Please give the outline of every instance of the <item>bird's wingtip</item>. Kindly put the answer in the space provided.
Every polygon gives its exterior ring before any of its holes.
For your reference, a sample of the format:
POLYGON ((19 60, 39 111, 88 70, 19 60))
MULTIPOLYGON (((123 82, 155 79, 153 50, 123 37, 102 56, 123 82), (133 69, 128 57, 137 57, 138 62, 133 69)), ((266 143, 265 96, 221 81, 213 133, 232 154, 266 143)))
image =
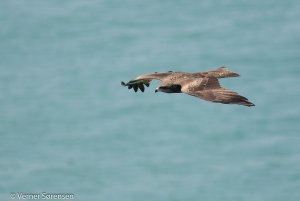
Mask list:
POLYGON ((126 82, 121 81, 121 85, 124 86, 128 86, 124 83, 126 82))
POLYGON ((243 104, 248 107, 252 107, 256 105, 255 104, 251 102, 247 101, 243 104))

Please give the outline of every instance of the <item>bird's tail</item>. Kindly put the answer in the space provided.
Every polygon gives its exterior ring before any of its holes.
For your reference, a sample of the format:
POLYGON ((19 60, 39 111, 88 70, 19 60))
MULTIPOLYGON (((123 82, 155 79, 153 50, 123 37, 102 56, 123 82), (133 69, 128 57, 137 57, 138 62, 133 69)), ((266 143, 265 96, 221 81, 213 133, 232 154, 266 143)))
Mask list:
POLYGON ((208 76, 212 76, 218 78, 236 77, 239 77, 240 75, 236 73, 230 71, 229 68, 225 67, 220 67, 215 70, 209 71, 207 72, 208 76))

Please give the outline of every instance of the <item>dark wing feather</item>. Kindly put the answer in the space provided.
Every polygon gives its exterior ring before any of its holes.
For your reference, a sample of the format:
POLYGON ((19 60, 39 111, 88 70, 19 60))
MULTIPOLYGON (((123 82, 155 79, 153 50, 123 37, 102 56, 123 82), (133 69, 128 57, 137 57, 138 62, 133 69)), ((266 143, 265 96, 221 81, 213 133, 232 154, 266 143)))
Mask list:
POLYGON ((143 84, 139 84, 138 87, 142 92, 144 92, 144 88, 145 89, 143 84))
POLYGON ((132 86, 135 92, 139 91, 138 90, 138 85, 134 85, 132 86))

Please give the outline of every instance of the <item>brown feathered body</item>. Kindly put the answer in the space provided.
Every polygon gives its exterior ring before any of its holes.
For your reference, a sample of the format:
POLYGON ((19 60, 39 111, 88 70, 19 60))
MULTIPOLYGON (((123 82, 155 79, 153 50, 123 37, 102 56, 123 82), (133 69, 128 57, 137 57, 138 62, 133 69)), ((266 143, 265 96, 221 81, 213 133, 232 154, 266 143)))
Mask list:
POLYGON ((218 103, 229 104, 235 104, 247 106, 255 106, 246 97, 242 96, 237 93, 230 90, 222 87, 217 79, 231 77, 237 77, 240 75, 232 72, 226 67, 221 67, 211 71, 194 73, 180 72, 173 72, 157 73, 142 75, 130 81, 126 85, 123 81, 122 84, 123 86, 127 86, 129 89, 133 88, 136 93, 140 89, 143 93, 145 88, 144 85, 148 87, 153 79, 161 80, 160 85, 156 88, 156 92, 160 91, 167 93, 184 93, 200 98, 204 100, 218 103))

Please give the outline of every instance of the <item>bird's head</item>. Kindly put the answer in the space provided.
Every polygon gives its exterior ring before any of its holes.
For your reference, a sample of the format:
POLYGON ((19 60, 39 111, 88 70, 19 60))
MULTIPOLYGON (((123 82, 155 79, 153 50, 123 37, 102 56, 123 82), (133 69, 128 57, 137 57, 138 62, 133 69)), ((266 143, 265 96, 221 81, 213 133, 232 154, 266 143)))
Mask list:
POLYGON ((155 89, 155 93, 159 92, 170 93, 181 93, 181 85, 173 84, 174 85, 164 86, 159 86, 155 89))

